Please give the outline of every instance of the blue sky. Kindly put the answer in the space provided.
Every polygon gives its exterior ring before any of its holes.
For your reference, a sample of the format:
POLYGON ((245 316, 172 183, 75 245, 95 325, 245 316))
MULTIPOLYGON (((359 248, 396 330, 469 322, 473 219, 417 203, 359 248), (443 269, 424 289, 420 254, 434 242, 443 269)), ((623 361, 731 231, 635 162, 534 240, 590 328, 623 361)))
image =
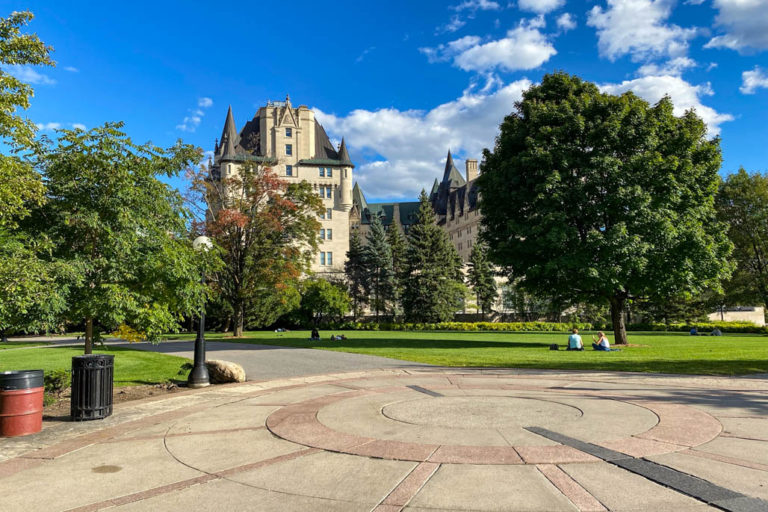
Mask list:
POLYGON ((492 147, 499 124, 523 91, 549 71, 564 70, 595 82, 610 93, 632 90, 653 103, 668 92, 679 111, 695 106, 712 133, 722 137, 724 175, 743 166, 751 171, 768 171, 768 0, 491 0, 352 2, 141 2, 9 1, 7 11, 30 9, 37 16, 29 28, 55 49, 56 68, 13 69, 35 86, 36 95, 28 115, 44 132, 76 126, 91 128, 107 121, 123 120, 132 138, 167 146, 179 138, 210 151, 221 131, 227 108, 231 104, 239 128, 269 99, 282 99, 289 93, 294 105, 305 104, 314 109, 334 141, 345 137, 368 199, 412 199, 441 173, 448 147, 461 159, 480 158, 483 147, 492 147))

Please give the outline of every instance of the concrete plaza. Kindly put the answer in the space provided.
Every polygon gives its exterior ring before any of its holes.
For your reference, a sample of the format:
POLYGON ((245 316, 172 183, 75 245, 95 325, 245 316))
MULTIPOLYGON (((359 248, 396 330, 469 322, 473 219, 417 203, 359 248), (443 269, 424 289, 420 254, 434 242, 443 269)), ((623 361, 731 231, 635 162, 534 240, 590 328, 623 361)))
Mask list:
POLYGON ((451 369, 428 367, 366 369, 190 390, 167 397, 117 405, 114 416, 100 422, 49 424, 39 435, 0 440, 0 508, 4 511, 191 510, 264 511, 433 511, 437 510, 586 511, 629 511, 768 510, 768 378, 728 378, 585 372, 451 369))

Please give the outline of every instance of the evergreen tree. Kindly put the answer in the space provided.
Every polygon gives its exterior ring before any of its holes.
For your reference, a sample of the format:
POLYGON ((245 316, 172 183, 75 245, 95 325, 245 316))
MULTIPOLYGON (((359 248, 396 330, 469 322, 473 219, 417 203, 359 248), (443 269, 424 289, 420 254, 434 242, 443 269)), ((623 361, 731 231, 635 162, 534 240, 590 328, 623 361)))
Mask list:
POLYGON ((436 225, 434 213, 426 192, 422 190, 417 221, 411 228, 408 237, 409 244, 404 275, 406 286, 403 292, 403 307, 407 321, 430 322, 448 321, 461 306, 464 290, 461 259, 445 232, 436 225))
POLYGON ((392 265, 392 254, 384 227, 378 216, 374 215, 368 232, 366 236, 366 244, 363 248, 364 264, 369 283, 373 308, 378 321, 380 311, 386 311, 388 302, 392 299, 394 288, 394 277, 392 265))
POLYGON ((355 319, 360 315, 361 311, 368 301, 369 289, 364 260, 363 246, 359 236, 356 231, 350 239, 350 247, 346 255, 345 270, 350 298, 352 302, 353 312, 355 319))
POLYGON ((407 247, 407 242, 400 230, 399 224, 393 223, 387 232, 387 240, 390 246, 392 257, 392 268, 394 276, 394 285, 392 301, 393 303, 393 314, 397 315, 401 303, 404 286, 405 283, 403 277, 405 271, 407 255, 406 253, 407 247))
POLYGON ((468 280, 475 294, 478 308, 480 309, 484 318, 487 311, 490 310, 498 295, 497 288, 493 273, 493 269, 488 259, 485 246, 481 243, 475 243, 472 248, 469 264, 468 275, 468 280))

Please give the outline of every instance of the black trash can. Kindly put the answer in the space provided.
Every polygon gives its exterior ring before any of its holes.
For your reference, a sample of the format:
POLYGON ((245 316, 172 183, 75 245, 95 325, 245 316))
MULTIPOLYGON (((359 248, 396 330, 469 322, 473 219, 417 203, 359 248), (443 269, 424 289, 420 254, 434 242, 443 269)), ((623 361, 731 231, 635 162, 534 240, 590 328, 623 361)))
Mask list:
POLYGON ((113 383, 114 355, 91 354, 90 355, 76 356, 72 358, 71 397, 71 414, 73 421, 81 421, 103 419, 111 415, 113 408, 113 383))

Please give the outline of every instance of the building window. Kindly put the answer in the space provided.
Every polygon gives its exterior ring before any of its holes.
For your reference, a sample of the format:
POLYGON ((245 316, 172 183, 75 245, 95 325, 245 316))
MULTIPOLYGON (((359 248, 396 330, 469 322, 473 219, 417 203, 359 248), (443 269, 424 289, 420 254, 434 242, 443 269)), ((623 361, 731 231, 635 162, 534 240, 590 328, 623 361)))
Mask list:
POLYGON ((328 252, 326 253, 327 257, 327 265, 329 265, 329 266, 333 264, 332 257, 332 252, 328 252))
POLYGON ((331 186, 327 186, 326 188, 325 186, 325 197, 328 198, 332 198, 332 188, 331 186))
POLYGON ((326 230, 324 229, 320 229, 320 238, 321 240, 325 240, 326 238, 326 230))
POLYGON ((292 128, 285 128, 285 137, 289 138, 292 137, 292 128))
POLYGON ((319 170, 319 175, 320 177, 324 177, 325 175, 325 169, 324 167, 320 167, 319 170))
POLYGON ((326 173, 327 177, 332 177, 332 168, 328 167, 327 169, 326 167, 326 173))
POLYGON ((286 165, 286 176, 293 176, 293 170, 292 165, 286 165))
POLYGON ((320 215, 320 219, 324 219, 323 220, 326 218, 326 214, 325 213, 321 213, 320 215))
POLYGON ((326 231, 326 235, 328 240, 332 240, 332 229, 327 229, 326 231))
POLYGON ((320 265, 326 265, 326 253, 324 252, 320 252, 320 265))
POLYGON ((326 213, 326 218, 330 220, 331 218, 332 220, 332 208, 327 208, 326 213))
POLYGON ((286 144, 285 147, 285 154, 288 156, 292 156, 292 144, 286 144))

